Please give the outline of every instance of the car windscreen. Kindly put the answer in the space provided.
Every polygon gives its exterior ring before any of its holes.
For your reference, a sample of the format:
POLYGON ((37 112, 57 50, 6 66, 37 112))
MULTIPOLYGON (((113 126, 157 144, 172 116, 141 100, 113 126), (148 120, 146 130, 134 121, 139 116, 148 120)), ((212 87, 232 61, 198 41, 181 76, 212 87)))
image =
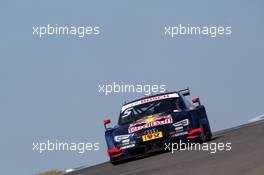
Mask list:
POLYGON ((135 121, 146 117, 152 115, 168 112, 175 110, 182 110, 183 108, 183 102, 180 100, 182 99, 178 97, 176 98, 171 98, 155 101, 138 105, 128 108, 122 112, 120 114, 119 121, 119 125, 129 124, 135 121))

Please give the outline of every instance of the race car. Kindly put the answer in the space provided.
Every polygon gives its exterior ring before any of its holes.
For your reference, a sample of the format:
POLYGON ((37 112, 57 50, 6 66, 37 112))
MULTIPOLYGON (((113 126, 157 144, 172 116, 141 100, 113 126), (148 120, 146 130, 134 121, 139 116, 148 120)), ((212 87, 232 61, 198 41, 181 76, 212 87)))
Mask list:
POLYGON ((180 141, 204 142, 211 139, 212 135, 205 108, 201 103, 199 98, 193 98, 192 103, 187 100, 186 96, 190 95, 190 90, 189 88, 178 91, 164 93, 141 98, 124 104, 121 109, 118 124, 111 128, 107 127, 111 120, 104 120, 105 133, 105 137, 108 149, 107 152, 110 158, 111 163, 115 165, 127 159, 139 157, 154 152, 159 151, 164 149, 165 143, 179 142, 180 141))

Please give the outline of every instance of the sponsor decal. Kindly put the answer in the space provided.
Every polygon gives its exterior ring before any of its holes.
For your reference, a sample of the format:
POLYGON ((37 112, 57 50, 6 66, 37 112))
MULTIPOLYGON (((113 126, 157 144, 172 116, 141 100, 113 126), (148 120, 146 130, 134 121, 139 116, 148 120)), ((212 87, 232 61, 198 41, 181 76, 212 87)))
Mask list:
POLYGON ((183 130, 183 126, 178 126, 180 127, 175 127, 176 132, 177 131, 179 131, 183 130))
POLYGON ((142 136, 143 143, 144 142, 151 140, 158 139, 158 138, 162 138, 163 136, 162 132, 157 132, 155 133, 149 134, 142 136))
POLYGON ((129 144, 130 140, 131 139, 126 139, 121 141, 123 145, 124 144, 129 144))
POLYGON ((157 126, 162 125, 170 124, 173 123, 173 120, 171 116, 169 115, 167 116, 156 116, 140 120, 132 124, 131 123, 128 129, 128 133, 133 133, 143 129, 147 129, 148 128, 157 126))
POLYGON ((130 148, 135 147, 135 144, 129 144, 131 145, 127 145, 120 148, 120 149, 124 150, 122 149, 126 149, 130 148))
POLYGON ((121 110, 121 113, 127 109, 138 105, 144 104, 150 102, 161 100, 171 98, 179 97, 180 96, 176 93, 172 93, 170 94, 162 95, 148 98, 144 99, 131 103, 128 104, 123 106, 121 110))
POLYGON ((186 130, 185 132, 177 133, 173 135, 172 136, 172 137, 176 137, 188 134, 188 132, 186 130))

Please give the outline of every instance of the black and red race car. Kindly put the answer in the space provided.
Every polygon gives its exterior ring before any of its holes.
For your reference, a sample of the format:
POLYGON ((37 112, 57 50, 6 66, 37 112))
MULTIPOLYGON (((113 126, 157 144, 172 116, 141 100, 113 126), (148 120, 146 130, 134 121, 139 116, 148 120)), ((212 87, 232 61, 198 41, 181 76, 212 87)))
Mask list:
POLYGON ((189 88, 175 92, 168 92, 138 99, 123 105, 121 109, 118 124, 112 128, 108 128, 106 125, 110 123, 110 120, 104 120, 105 132, 105 137, 108 149, 107 151, 111 162, 114 164, 129 158, 136 157, 149 153, 164 149, 164 145, 169 142, 188 141, 203 142, 211 139, 212 135, 205 108, 200 102, 199 98, 192 99, 192 103, 187 100, 185 96, 190 95, 189 88), (193 104, 197 102, 197 105, 193 104))

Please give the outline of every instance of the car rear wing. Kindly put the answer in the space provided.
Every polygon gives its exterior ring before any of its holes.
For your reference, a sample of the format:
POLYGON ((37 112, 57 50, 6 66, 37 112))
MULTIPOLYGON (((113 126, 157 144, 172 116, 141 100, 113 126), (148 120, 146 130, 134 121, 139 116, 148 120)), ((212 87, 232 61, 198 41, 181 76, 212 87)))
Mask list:
POLYGON ((186 96, 190 95, 190 90, 188 86, 186 89, 179 90, 178 93, 179 93, 184 96, 186 96))

